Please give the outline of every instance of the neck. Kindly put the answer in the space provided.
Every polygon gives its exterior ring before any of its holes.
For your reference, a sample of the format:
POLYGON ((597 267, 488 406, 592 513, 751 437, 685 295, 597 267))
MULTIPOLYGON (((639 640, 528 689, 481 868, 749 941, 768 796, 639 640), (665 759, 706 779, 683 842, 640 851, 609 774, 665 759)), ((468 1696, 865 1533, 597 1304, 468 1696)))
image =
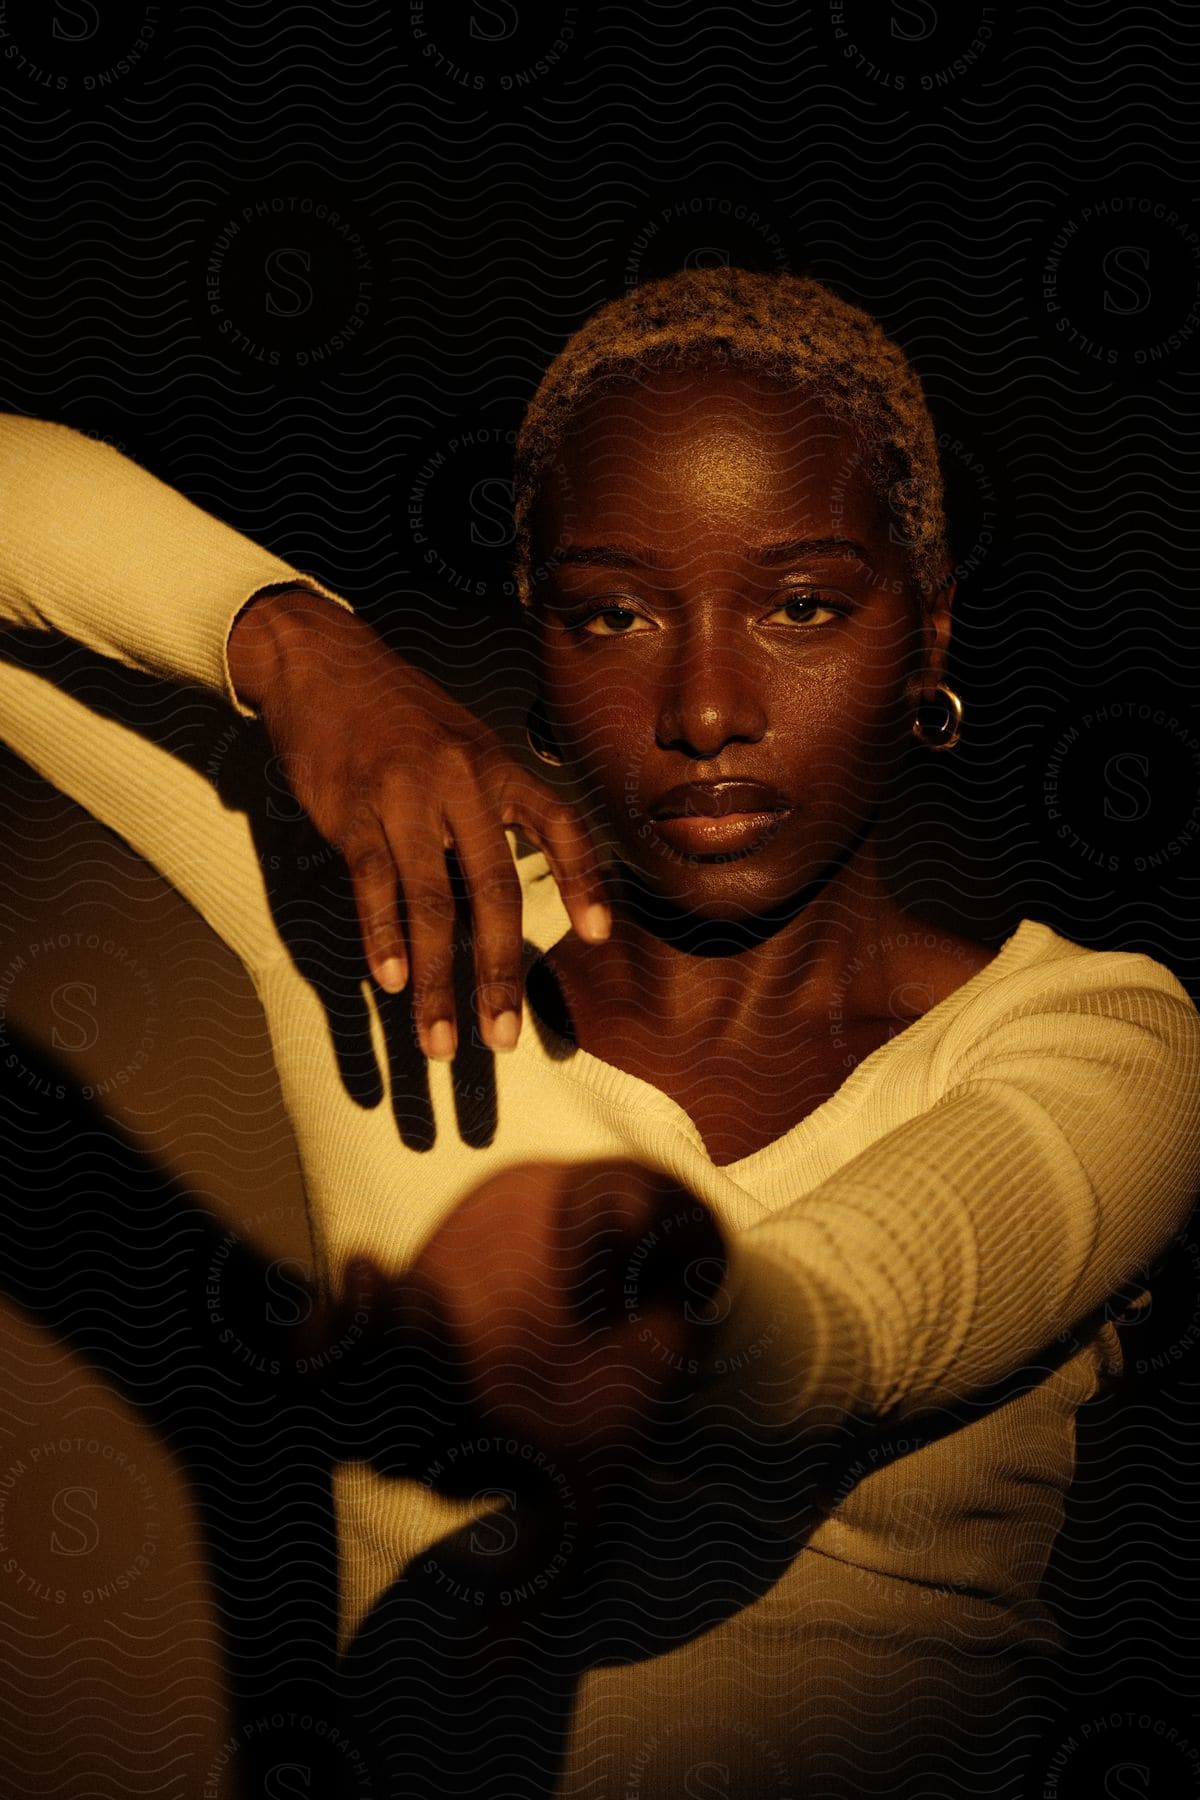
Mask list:
POLYGON ((887 939, 905 920, 884 879, 876 840, 869 830, 838 860, 782 906, 732 919, 710 920, 672 908, 648 890, 632 870, 618 865, 612 885, 613 933, 605 945, 585 946, 571 936, 556 946, 549 959, 562 985, 568 1008, 579 1024, 613 1022, 682 1043, 759 1031, 763 1018, 821 1021, 831 1016, 886 1009, 887 939))

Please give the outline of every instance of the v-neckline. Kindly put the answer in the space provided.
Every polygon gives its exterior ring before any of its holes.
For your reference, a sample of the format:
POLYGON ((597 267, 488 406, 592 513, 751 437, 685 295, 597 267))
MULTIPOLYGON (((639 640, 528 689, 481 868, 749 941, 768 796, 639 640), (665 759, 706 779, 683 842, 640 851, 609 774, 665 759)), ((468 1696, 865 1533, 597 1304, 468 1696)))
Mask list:
MULTIPOLYGON (((714 1163, 700 1131, 685 1107, 656 1085, 584 1049, 557 1030, 532 1001, 528 980, 549 952, 532 945, 525 972, 526 1021, 535 1029, 522 1035, 518 1050, 530 1040, 537 1041, 539 1050, 609 1105, 643 1118, 650 1114, 684 1137, 717 1172, 735 1177, 761 1165, 765 1166, 802 1139, 815 1138, 836 1126, 863 1098, 888 1061, 889 1053, 912 1033, 941 1022, 950 1007, 962 1003, 1012 960, 1012 950, 1031 941, 1031 935, 1050 929, 1032 918, 1023 918, 998 948, 993 958, 949 994, 862 1058, 833 1093, 780 1135, 743 1158, 724 1164, 714 1163)), ((544 979, 553 982, 553 976, 546 963, 544 979)))

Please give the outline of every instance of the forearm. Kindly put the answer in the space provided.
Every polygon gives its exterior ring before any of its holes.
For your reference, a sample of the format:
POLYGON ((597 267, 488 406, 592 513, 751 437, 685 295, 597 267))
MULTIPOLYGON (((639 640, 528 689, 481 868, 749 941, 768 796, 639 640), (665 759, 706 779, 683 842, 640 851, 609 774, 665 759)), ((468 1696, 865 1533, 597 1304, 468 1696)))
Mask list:
POLYGON ((947 1085, 940 1099, 854 1158, 803 1198, 740 1234, 732 1246, 729 1316, 715 1336, 704 1394, 729 1400, 765 1422, 826 1425, 840 1416, 885 1425, 988 1407, 1016 1382, 1053 1368, 1120 1285, 1160 1253, 1185 1223, 1200 1179, 1200 1018, 1169 972, 1141 957, 1116 956, 1064 978, 1060 993, 1018 1009, 960 1057, 946 1047, 947 1085))
MULTIPOLYGON (((281 953, 248 817, 224 801, 212 782, 213 757, 199 754, 213 720, 202 706, 170 709, 169 749, 142 718, 140 690, 96 665, 82 689, 70 680, 76 659, 39 656, 25 633, 58 633, 110 662, 177 684, 206 688, 246 715, 253 706, 235 691, 226 665, 226 641, 235 619, 268 604, 254 599, 264 588, 297 587, 306 579, 115 452, 63 427, 0 415, 0 628, 0 708, 0 729, 6 742, 42 775, 139 851, 182 893, 253 971, 281 953)), ((353 621, 344 602, 308 591, 306 603, 353 621)), ((246 695, 260 693, 257 670, 246 673, 246 695)))
POLYGON ((157 676, 208 687, 245 712, 231 681, 225 647, 232 625, 249 600, 264 589, 291 583, 325 595, 325 603, 345 609, 345 602, 195 505, 119 453, 61 425, 0 414, 0 624, 60 633, 115 661, 157 676))

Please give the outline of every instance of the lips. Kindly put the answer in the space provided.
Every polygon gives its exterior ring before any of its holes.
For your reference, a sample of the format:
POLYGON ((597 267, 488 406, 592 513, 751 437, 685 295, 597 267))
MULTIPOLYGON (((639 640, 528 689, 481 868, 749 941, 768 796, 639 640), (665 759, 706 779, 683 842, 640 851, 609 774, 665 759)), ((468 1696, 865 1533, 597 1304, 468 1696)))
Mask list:
POLYGON ((786 812, 791 804, 778 790, 761 783, 745 780, 721 780, 717 781, 681 784, 662 794, 650 809, 650 817, 656 820, 688 818, 724 818, 734 815, 757 815, 786 812))

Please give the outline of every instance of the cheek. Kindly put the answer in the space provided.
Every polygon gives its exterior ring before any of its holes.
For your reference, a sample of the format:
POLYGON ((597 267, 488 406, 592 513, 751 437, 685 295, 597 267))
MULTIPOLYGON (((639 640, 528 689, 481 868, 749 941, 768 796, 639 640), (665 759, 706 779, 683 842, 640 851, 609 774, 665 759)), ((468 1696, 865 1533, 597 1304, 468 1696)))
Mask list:
POLYGON ((890 735, 904 706, 908 668, 907 645, 901 627, 881 631, 865 642, 847 640, 844 649, 806 667, 799 675, 793 699, 783 686, 776 699, 779 712, 790 703, 828 734, 845 743, 876 743, 881 735, 890 735))
POLYGON ((608 704, 602 706, 589 718, 576 721, 570 754, 586 785, 598 796, 602 796, 609 813, 616 816, 640 805, 648 757, 655 755, 655 736, 643 715, 627 705, 622 706, 617 696, 610 696, 608 704))
POLYGON ((890 704, 896 689, 896 670, 890 664, 868 660, 848 649, 844 654, 833 653, 788 664, 785 659, 764 668, 759 692, 773 732, 847 741, 868 730, 890 704))
POLYGON ((885 673, 865 668, 859 660, 832 658, 827 662, 782 676, 766 698, 770 725, 769 740, 771 766, 794 792, 804 797, 809 816, 842 813, 867 806, 890 776, 902 754, 908 718, 894 667, 885 673))
POLYGON ((557 656, 551 650, 542 660, 542 685, 547 717, 561 746, 588 760, 607 746, 627 744, 653 731, 654 705, 648 683, 609 664, 601 673, 598 660, 573 651, 557 656))
POLYGON ((547 717, 559 747, 584 799, 599 807, 620 840, 632 845, 631 834, 644 827, 647 789, 656 790, 663 786, 662 774, 649 767, 657 752, 654 707, 644 685, 616 676, 580 678, 577 661, 567 675, 555 681, 548 669, 545 691, 547 717))

